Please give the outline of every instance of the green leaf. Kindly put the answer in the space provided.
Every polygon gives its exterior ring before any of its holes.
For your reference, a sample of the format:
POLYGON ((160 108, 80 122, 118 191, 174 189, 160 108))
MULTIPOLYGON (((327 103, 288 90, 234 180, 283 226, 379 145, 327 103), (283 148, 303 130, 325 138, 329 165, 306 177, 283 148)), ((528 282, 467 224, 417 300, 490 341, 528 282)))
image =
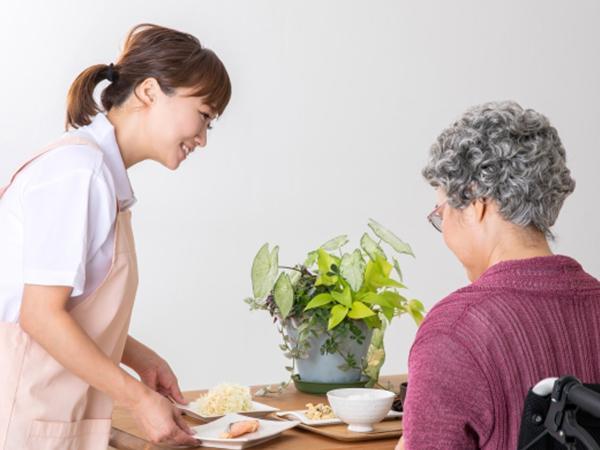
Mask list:
POLYGON ((363 283, 364 277, 365 264, 360 250, 356 249, 352 254, 344 254, 340 264, 340 274, 349 284, 352 289, 356 292, 360 289, 363 283))
POLYGON ((306 259, 304 263, 304 266, 308 268, 312 266, 316 261, 318 256, 318 251, 316 250, 309 252, 306 259))
POLYGON ((365 324, 370 328, 373 329, 377 329, 382 327, 382 322, 379 317, 375 315, 376 316, 372 316, 366 317, 362 319, 365 324))
POLYGON ((386 258, 378 255, 375 260, 375 263, 379 266, 380 270, 380 272, 384 277, 388 277, 391 272, 393 266, 388 262, 386 258))
POLYGON ((328 241, 321 246, 324 250, 329 251, 334 251, 340 248, 344 245, 349 242, 347 235, 340 235, 328 241))
POLYGON ((365 286, 367 290, 375 291, 380 288, 385 287, 389 287, 404 288, 404 285, 392 279, 388 276, 393 266, 387 262, 383 257, 378 256, 375 261, 369 261, 365 270, 365 286))
POLYGON ((382 312, 385 317, 388 321, 389 322, 391 322, 394 316, 394 308, 386 307, 382 307, 382 312))
POLYGON ((355 319, 360 319, 372 316, 376 314, 376 313, 363 303, 359 301, 352 302, 352 308, 348 313, 348 317, 355 319))
POLYGON ((304 310, 305 311, 311 309, 320 307, 328 304, 334 300, 334 299, 330 293, 323 293, 314 297, 307 305, 304 310))
POLYGON ((290 281, 293 287, 295 287, 300 279, 301 278, 301 274, 299 271, 294 270, 289 272, 288 276, 289 274, 290 281))
POLYGON ((366 252, 372 260, 375 260, 377 256, 381 256, 385 258, 385 254, 379 245, 373 240, 369 234, 364 233, 360 241, 361 248, 366 252))
POLYGON ((407 311, 411 316, 417 325, 420 325, 423 320, 425 312, 424 305, 418 300, 414 299, 408 302, 406 307, 407 311))
POLYGON ((373 292, 369 292, 365 294, 358 297, 357 300, 370 304, 375 304, 383 307, 392 308, 394 305, 389 302, 384 296, 373 292))
POLYGON ((404 310, 407 302, 406 298, 395 292, 391 291, 384 291, 377 294, 381 297, 384 298, 387 303, 392 307, 399 309, 404 310))
POLYGON ((279 248, 275 246, 270 254, 267 243, 260 248, 253 261, 251 273, 254 297, 259 298, 265 297, 273 287, 278 271, 278 252, 279 248))
POLYGON ((294 293, 293 288, 288 275, 286 273, 282 273, 277 280, 275 284, 274 291, 274 300, 278 307, 280 313, 283 319, 285 319, 291 310, 293 305, 293 301, 294 293))
POLYGON ((423 313, 425 312, 425 308, 423 304, 419 300, 415 299, 412 299, 409 303, 409 305, 410 307, 419 311, 423 313))
POLYGON ((339 303, 344 306, 349 308, 352 304, 352 294, 349 286, 345 285, 343 292, 336 291, 332 291, 331 294, 334 299, 339 303))
POLYGON ((374 220, 369 218, 369 226, 375 234, 377 236, 392 247, 396 251, 400 253, 410 255, 414 257, 414 254, 409 244, 404 242, 399 238, 392 232, 374 220))
POLYGON ((400 282, 403 282, 403 277, 401 269, 398 261, 394 258, 392 258, 393 262, 393 265, 395 270, 398 275, 400 282))
POLYGON ((338 263, 340 260, 334 257, 321 248, 319 248, 317 261, 318 265, 318 269, 319 274, 315 284, 317 286, 321 285, 330 286, 336 283, 338 279, 338 275, 327 275, 331 270, 331 266, 338 263))
POLYGON ((346 316, 348 314, 349 308, 345 307, 341 305, 335 305, 331 310, 331 311, 328 323, 328 330, 335 328, 346 316))

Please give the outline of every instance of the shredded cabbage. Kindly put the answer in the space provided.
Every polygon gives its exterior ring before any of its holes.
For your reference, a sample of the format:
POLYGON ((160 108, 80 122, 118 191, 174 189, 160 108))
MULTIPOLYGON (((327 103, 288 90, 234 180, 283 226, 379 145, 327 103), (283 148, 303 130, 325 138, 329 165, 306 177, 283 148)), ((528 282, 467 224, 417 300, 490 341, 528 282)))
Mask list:
POLYGON ((247 387, 235 384, 222 383, 209 390, 208 393, 200 397, 196 400, 190 403, 190 407, 195 411, 204 416, 213 416, 222 415, 235 412, 249 412, 252 408, 250 389, 247 387))

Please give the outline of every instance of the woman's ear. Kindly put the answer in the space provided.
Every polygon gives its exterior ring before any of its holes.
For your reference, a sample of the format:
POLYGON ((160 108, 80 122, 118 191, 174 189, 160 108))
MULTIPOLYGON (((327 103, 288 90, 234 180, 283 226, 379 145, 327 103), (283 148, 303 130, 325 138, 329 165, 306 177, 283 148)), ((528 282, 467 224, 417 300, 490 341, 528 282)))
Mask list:
POLYGON ((142 102, 144 106, 150 106, 156 101, 160 88, 157 80, 153 77, 149 77, 140 83, 135 89, 135 94, 138 99, 142 102))

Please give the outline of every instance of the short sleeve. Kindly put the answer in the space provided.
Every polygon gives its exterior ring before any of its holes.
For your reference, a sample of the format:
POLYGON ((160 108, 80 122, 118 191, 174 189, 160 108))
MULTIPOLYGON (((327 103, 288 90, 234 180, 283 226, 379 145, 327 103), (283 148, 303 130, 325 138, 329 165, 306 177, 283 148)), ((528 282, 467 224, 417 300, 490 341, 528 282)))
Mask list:
POLYGON ((404 429, 405 449, 410 450, 435 449, 478 449, 487 441, 493 422, 493 405, 487 382, 478 366, 465 346, 458 342, 450 335, 442 333, 435 334, 431 329, 431 333, 416 341, 411 350, 409 358, 409 374, 407 394, 404 411, 404 429))
MULTIPOLYGON (((114 222, 116 203, 114 191, 106 177, 107 173, 97 161, 98 157, 95 153, 96 164, 84 164, 80 167, 69 167, 57 173, 43 175, 31 181, 22 192, 23 217, 23 283, 31 284, 73 287, 72 297, 80 295, 84 292, 86 277, 86 264, 105 240, 114 222)), ((60 158, 69 157, 68 152, 54 157, 54 167, 60 165, 60 158)), ((87 150, 79 148, 80 153, 87 150)))

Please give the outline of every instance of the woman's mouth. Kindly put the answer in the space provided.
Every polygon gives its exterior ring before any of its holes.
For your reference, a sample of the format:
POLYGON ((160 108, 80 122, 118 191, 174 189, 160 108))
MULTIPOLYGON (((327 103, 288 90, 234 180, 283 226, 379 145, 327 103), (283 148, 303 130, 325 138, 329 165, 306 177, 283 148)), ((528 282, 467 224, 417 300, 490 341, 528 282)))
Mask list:
POLYGON ((180 145, 180 149, 182 150, 184 154, 184 158, 188 158, 186 157, 194 150, 188 146, 184 143, 183 143, 181 144, 180 145))

